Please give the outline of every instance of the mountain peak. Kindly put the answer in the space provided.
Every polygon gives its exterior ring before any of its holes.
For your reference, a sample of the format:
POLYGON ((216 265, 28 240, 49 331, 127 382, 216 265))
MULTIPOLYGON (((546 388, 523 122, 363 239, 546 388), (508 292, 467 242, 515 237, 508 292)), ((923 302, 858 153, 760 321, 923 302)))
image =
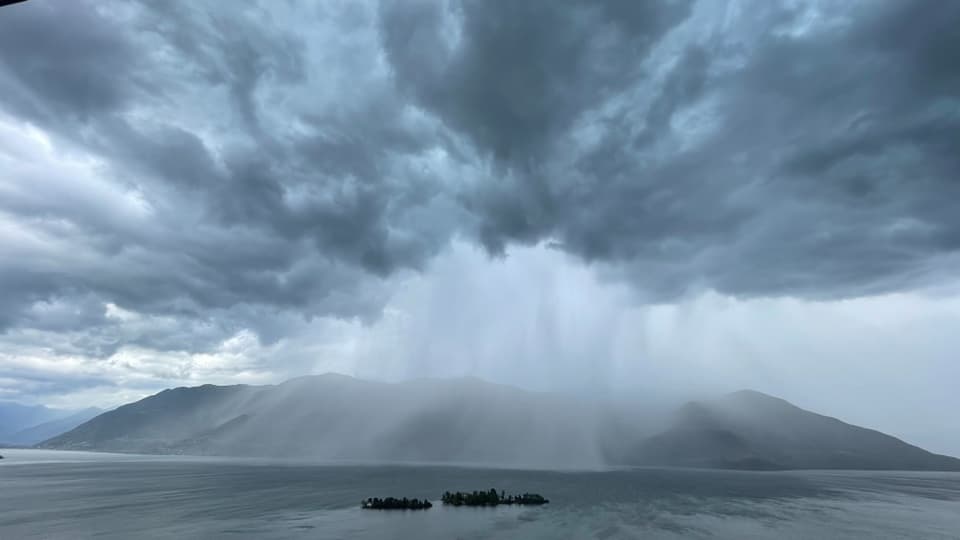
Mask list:
POLYGON ((796 406, 781 398, 777 397, 752 389, 742 389, 723 396, 720 401, 756 406, 770 405, 795 407, 796 406))
POLYGON ((741 397, 746 398, 769 399, 780 399, 765 393, 752 389, 741 389, 736 391, 728 393, 727 396, 737 398, 741 397))
POLYGON ((333 372, 328 372, 320 374, 305 375, 292 378, 278 384, 277 386, 286 387, 323 383, 340 384, 350 384, 362 382, 369 382, 345 374, 333 372))

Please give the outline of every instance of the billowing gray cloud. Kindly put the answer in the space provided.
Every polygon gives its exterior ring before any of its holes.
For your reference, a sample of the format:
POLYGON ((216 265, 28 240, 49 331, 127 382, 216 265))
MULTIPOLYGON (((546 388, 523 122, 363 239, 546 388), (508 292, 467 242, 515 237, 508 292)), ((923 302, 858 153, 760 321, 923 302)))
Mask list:
POLYGON ((390 59, 399 89, 408 91, 421 106, 439 115, 449 126, 467 135, 480 148, 522 167, 554 139, 570 129, 578 116, 627 86, 643 82, 642 62, 658 40, 689 13, 689 1, 638 3, 624 0, 604 2, 549 2, 467 1, 445 6, 434 3, 413 4, 402 2, 387 3, 380 14, 386 55, 390 59))
POLYGON ((831 6, 812 3, 791 9, 765 4, 746 6, 701 3, 694 19, 668 39, 661 36, 684 12, 677 3, 644 15, 636 27, 628 17, 602 18, 609 12, 597 6, 505 9, 498 3, 481 2, 452 9, 446 18, 400 8, 386 17, 385 43, 402 88, 411 87, 420 103, 474 143, 473 151, 502 165, 463 197, 480 222, 479 237, 493 252, 510 243, 551 239, 563 250, 612 266, 611 272, 635 283, 647 299, 670 301, 686 291, 712 289, 739 295, 790 295, 819 298, 860 296, 922 285, 957 251, 958 224, 952 202, 957 196, 960 85, 954 59, 960 9, 925 2, 831 6))
POLYGON ((960 251, 960 183, 959 5, 926 1, 798 4, 786 7, 762 1, 566 2, 450 1, 187 3, 128 1, 114 3, 33 1, 0 11, 0 328, 10 349, 57 334, 54 353, 111 357, 126 345, 161 351, 215 351, 226 339, 248 330, 269 347, 314 318, 374 320, 405 275, 425 270, 456 238, 482 245, 491 255, 506 255, 512 245, 546 243, 631 286, 642 301, 669 302, 703 290, 744 297, 848 298, 912 289, 953 279, 960 251))
MULTIPOLYGON (((336 34, 307 46, 300 27, 286 33, 266 7, 221 8, 215 3, 197 6, 129 2, 109 7, 82 2, 64 6, 36 2, 4 11, 0 79, 6 97, 2 107, 13 121, 27 121, 45 131, 56 145, 96 161, 94 167, 44 167, 50 155, 10 155, 15 168, 1 208, 12 220, 68 245, 24 245, 16 238, 6 247, 18 256, 3 264, 3 327, 40 324, 29 314, 34 304, 90 295, 137 312, 218 321, 229 333, 252 324, 266 340, 277 337, 266 319, 289 310, 308 316, 373 317, 382 303, 383 280, 398 269, 419 267, 442 246, 452 229, 442 223, 458 211, 436 194, 439 177, 425 173, 419 162, 433 145, 433 126, 404 112, 384 76, 354 94, 350 107, 313 101, 316 90, 327 82, 320 72, 312 80, 304 70, 326 67, 328 60, 303 58, 340 38, 336 34), (75 184, 89 179, 70 178, 78 172, 89 175, 104 192, 91 195, 75 184), (289 105, 272 106, 270 99, 287 99, 289 105)), ((102 325, 103 311, 76 313, 76 324, 102 325)), ((377 51, 360 48, 367 57, 377 51)))

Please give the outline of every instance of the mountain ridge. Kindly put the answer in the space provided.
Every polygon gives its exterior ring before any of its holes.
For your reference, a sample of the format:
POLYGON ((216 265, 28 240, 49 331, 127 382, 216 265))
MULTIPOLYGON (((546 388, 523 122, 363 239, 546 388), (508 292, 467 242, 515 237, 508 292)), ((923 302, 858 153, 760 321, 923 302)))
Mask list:
POLYGON ((103 411, 94 407, 76 410, 51 408, 40 405, 26 405, 12 401, 0 401, 0 443, 15 446, 28 446, 41 442, 54 436, 68 431, 87 421, 103 411))
POLYGON ((736 391, 716 399, 689 402, 678 409, 664 428, 654 432, 637 412, 549 393, 535 393, 474 378, 425 379, 396 383, 370 381, 337 374, 298 377, 275 385, 207 385, 169 389, 110 411, 39 445, 44 448, 171 454, 227 455, 383 461, 414 461, 557 465, 640 465, 761 469, 875 469, 960 470, 960 459, 934 454, 886 434, 802 409, 777 397, 751 390, 736 391))
POLYGON ((752 390, 740 390, 709 401, 695 401, 683 405, 677 418, 665 431, 646 440, 640 452, 662 463, 681 466, 709 466, 723 468, 820 469, 842 468, 884 470, 897 469, 924 470, 960 470, 960 462, 957 458, 932 453, 880 431, 851 424, 836 418, 803 409, 783 399, 752 390))

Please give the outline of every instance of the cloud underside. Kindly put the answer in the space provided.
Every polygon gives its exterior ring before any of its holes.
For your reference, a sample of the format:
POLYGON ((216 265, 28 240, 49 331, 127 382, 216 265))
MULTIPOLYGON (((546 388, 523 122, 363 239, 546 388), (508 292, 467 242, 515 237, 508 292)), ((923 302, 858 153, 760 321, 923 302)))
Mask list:
POLYGON ((9 341, 39 335, 67 336, 61 352, 109 356, 126 344, 166 351, 209 351, 247 329, 268 345, 311 317, 376 319, 400 277, 422 271, 455 240, 475 244, 496 257, 514 247, 545 244, 592 265, 606 278, 628 284, 640 302, 667 303, 703 290, 741 297, 849 298, 915 289, 953 279, 960 243, 960 80, 960 4, 924 1, 807 4, 787 8, 769 2, 497 1, 284 3, 28 2, 0 10, 0 319, 9 341))

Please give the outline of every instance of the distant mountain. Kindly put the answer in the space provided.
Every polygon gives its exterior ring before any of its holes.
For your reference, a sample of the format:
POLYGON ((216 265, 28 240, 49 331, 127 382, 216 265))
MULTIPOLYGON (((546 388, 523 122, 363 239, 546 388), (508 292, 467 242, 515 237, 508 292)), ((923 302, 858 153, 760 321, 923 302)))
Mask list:
POLYGON ((632 456, 634 462, 697 467, 762 469, 839 469, 960 470, 960 459, 931 453, 881 432, 848 424, 836 419, 801 409, 784 400, 754 391, 743 390, 712 401, 688 403, 680 409, 667 430, 644 441, 632 456))
POLYGON ((72 413, 67 416, 53 419, 18 431, 2 438, 3 442, 16 445, 30 446, 69 431, 102 413, 100 408, 87 408, 72 413))
POLYGON ((641 421, 614 408, 552 394, 534 393, 473 379, 421 380, 397 384, 376 383, 333 374, 295 379, 276 386, 206 386, 168 390, 110 411, 40 445, 46 448, 149 453, 289 457, 383 461, 467 462, 505 465, 578 466, 617 464, 764 469, 810 468, 960 470, 960 460, 930 453, 884 434, 806 411, 779 399, 752 391, 738 392, 713 401, 690 402, 679 409, 663 431, 651 436, 641 421))
POLYGON ((32 445, 56 435, 66 432, 102 412, 100 409, 86 409, 81 411, 50 408, 38 405, 25 405, 14 402, 0 402, 0 443, 16 445, 32 445))
POLYGON ((0 401, 0 441, 6 435, 14 433, 28 427, 56 418, 56 411, 43 406, 39 406, 24 405, 19 403, 13 402, 0 401))

